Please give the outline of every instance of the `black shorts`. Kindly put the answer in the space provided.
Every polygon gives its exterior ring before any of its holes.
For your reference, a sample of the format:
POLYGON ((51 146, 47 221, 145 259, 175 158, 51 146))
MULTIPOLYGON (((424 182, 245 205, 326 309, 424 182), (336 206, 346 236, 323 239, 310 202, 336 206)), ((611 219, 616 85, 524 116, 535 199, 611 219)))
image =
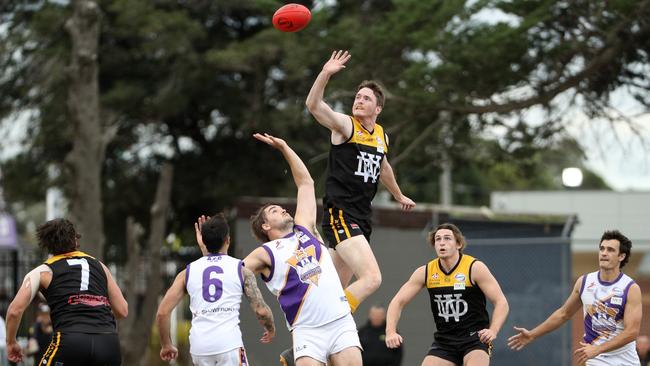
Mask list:
POLYGON ((41 365, 62 366, 84 365, 85 366, 121 366, 121 354, 118 336, 116 333, 110 334, 66 333, 55 332, 52 337, 52 341, 45 352, 40 363, 41 365))
POLYGON ((330 247, 335 249, 336 245, 345 240, 358 235, 363 235, 369 243, 372 230, 371 225, 369 220, 364 220, 358 219, 346 214, 344 210, 333 207, 324 207, 322 226, 323 233, 330 247))
POLYGON ((484 350, 490 357, 492 352, 492 344, 486 344, 477 339, 459 346, 444 345, 434 341, 431 346, 427 354, 433 356, 441 358, 454 363, 459 366, 462 366, 464 357, 470 352, 474 350, 484 350))

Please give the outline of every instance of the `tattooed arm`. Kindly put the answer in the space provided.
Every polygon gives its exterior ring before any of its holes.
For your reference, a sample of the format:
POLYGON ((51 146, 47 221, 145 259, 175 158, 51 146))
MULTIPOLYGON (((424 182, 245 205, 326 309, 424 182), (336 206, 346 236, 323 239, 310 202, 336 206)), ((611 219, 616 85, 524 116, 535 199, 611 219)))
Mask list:
POLYGON ((269 343, 275 335, 274 319, 270 307, 265 302, 257 285, 254 273, 245 267, 241 267, 244 283, 244 293, 250 304, 260 323, 265 330, 263 337, 259 340, 263 343, 269 343))

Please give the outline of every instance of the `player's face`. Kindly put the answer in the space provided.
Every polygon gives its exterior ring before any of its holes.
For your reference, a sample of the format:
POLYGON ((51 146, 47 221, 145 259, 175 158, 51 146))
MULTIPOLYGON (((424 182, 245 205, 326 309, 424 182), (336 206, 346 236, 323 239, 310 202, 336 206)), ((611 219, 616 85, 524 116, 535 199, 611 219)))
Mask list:
POLYGON ((437 255, 440 258, 447 258, 451 257, 457 253, 460 249, 460 244, 456 240, 454 235, 452 231, 448 229, 440 229, 435 233, 434 238, 434 244, 437 255))
POLYGON ((620 242, 614 238, 610 240, 604 240, 600 243, 599 250, 599 268, 602 269, 612 270, 613 269, 619 268, 620 262, 625 259, 625 254, 620 253, 620 242))
POLYGON ((357 93, 353 105, 353 109, 352 113, 354 117, 358 118, 365 117, 374 116, 378 115, 382 108, 377 106, 377 99, 372 90, 368 88, 361 88, 357 93))
POLYGON ((285 209, 280 206, 276 205, 271 205, 265 209, 265 223, 269 225, 272 229, 282 229, 288 226, 293 224, 293 219, 289 213, 285 209))

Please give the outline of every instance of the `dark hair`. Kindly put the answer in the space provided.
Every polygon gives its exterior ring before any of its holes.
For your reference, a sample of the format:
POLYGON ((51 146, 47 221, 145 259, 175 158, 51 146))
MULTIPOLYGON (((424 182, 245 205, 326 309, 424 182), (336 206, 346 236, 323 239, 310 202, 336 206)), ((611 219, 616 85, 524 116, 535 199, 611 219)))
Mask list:
POLYGON ((384 93, 382 88, 376 81, 370 80, 365 80, 361 82, 357 88, 357 92, 363 88, 368 88, 372 90, 377 100, 377 105, 381 107, 383 107, 385 102, 385 98, 384 93))
POLYGON ((77 240, 81 237, 76 231, 73 224, 68 220, 63 218, 59 218, 48 221, 37 228, 36 234, 39 247, 46 249, 51 254, 56 255, 73 251, 77 248, 77 240))
POLYGON ((266 221, 266 216, 265 209, 272 205, 271 203, 267 203, 259 208, 250 218, 251 224, 251 229, 252 233, 258 241, 264 243, 270 241, 268 235, 262 226, 266 221))
POLYGON ((462 252, 466 245, 465 239, 462 233, 458 227, 453 224, 449 223, 444 223, 439 225, 433 230, 428 234, 428 240, 429 244, 435 248, 435 236, 438 230, 444 229, 451 230, 457 243, 461 244, 460 252, 462 252))
POLYGON ((619 268, 623 268, 628 262, 631 256, 632 241, 624 235, 618 230, 606 230, 603 234, 599 243, 599 247, 604 240, 617 240, 619 243, 619 253, 625 254, 625 258, 620 262, 619 268))
POLYGON ((214 254, 219 252, 223 247, 229 236, 229 225, 223 213, 217 213, 211 217, 201 225, 201 232, 202 238, 208 252, 214 254))

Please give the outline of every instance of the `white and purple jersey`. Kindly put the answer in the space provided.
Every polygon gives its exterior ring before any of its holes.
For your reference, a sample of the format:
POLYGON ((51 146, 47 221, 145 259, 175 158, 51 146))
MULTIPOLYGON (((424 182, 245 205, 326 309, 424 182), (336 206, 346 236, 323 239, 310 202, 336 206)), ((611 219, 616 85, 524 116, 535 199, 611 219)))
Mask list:
POLYGON ((304 227, 295 225, 292 233, 283 238, 265 243, 263 247, 271 258, 271 272, 269 277, 261 276, 270 291, 276 296, 285 315, 287 326, 291 330, 297 327, 317 327, 341 318, 350 313, 350 309, 338 276, 327 248, 304 227))
MULTIPOLYGON (((634 282, 630 277, 622 273, 612 282, 606 282, 600 279, 598 271, 584 275, 580 291, 581 300, 583 304, 584 320, 584 343, 599 345, 611 340, 622 332, 624 328, 624 315, 629 288, 634 282)), ((615 350, 597 356, 593 360, 597 365, 601 361, 611 365, 639 365, 639 360, 635 348, 635 342, 633 341, 615 350)))
POLYGON ((239 310, 243 292, 242 261, 224 254, 206 255, 186 266, 186 288, 190 298, 190 310, 192 314, 192 320, 189 338, 191 355, 206 356, 226 352, 243 346, 242 336, 239 324, 239 310))

